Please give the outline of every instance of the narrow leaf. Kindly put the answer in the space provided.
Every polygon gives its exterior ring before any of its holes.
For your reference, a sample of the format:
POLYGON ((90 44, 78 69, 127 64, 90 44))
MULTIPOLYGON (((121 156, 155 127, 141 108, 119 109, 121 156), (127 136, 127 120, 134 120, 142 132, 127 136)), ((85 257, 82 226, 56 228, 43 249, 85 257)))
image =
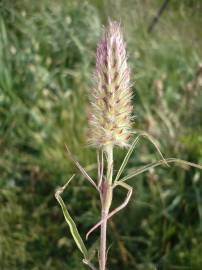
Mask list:
POLYGON ((128 180, 138 175, 151 169, 152 168, 159 166, 165 163, 165 160, 168 163, 177 163, 193 167, 197 168, 202 170, 202 166, 194 163, 179 159, 173 158, 169 158, 167 159, 163 159, 156 162, 151 163, 135 170, 130 173, 126 176, 120 180, 118 180, 123 182, 128 180))
POLYGON ((88 257, 88 252, 80 235, 77 228, 75 223, 71 217, 67 209, 61 196, 64 190, 73 178, 75 176, 73 175, 63 187, 58 188, 58 189, 55 194, 55 196, 62 209, 63 213, 63 214, 68 225, 70 229, 70 231, 75 241, 77 246, 84 256, 85 259, 89 258, 88 257))
POLYGON ((137 131, 139 132, 139 136, 145 137, 155 148, 159 154, 166 165, 169 166, 166 162, 166 161, 158 145, 156 140, 149 134, 147 132, 143 131, 139 130, 141 131, 137 131))
POLYGON ((147 133, 143 131, 139 131, 139 134, 134 141, 128 151, 126 155, 118 172, 115 179, 115 182, 118 181, 126 166, 129 159, 136 146, 139 141, 140 137, 144 137, 150 141, 154 146, 164 162, 164 163, 168 165, 161 152, 160 149, 157 144, 154 138, 152 138, 152 136, 147 133))
POLYGON ((97 270, 91 262, 85 259, 83 259, 83 263, 87 265, 88 265, 91 270, 97 270))
MULTIPOLYGON (((116 208, 108 214, 107 219, 107 220, 109 219, 121 210, 126 207, 128 203, 130 200, 132 194, 133 188, 127 184, 120 181, 117 181, 114 186, 114 187, 119 186, 120 186, 126 189, 127 191, 128 189, 128 192, 125 199, 122 204, 121 204, 116 208)), ((89 236, 89 235, 103 223, 105 219, 102 219, 97 223, 90 229, 86 235, 86 240, 89 236)))
POLYGON ((139 140, 139 136, 140 137, 139 135, 134 141, 128 151, 122 163, 116 176, 115 181, 116 182, 118 181, 121 175, 125 168, 125 166, 126 166, 129 159, 133 151, 139 140))
POLYGON ((68 155, 70 158, 75 164, 85 178, 97 189, 98 189, 94 181, 93 180, 88 174, 85 170, 74 157, 67 146, 68 145, 65 145, 68 155))

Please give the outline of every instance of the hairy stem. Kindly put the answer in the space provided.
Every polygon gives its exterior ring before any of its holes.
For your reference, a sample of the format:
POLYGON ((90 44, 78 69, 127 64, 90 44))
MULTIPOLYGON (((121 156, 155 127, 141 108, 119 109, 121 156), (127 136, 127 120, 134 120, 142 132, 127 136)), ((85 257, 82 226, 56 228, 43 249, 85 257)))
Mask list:
POLYGON ((111 204, 112 198, 112 187, 113 167, 113 148, 112 146, 108 146, 105 150, 107 159, 107 175, 106 179, 103 183, 101 193, 102 191, 101 200, 102 204, 102 208, 101 219, 104 221, 101 225, 100 243, 99 260, 100 270, 105 270, 106 266, 106 242, 107 222, 107 218, 111 204))

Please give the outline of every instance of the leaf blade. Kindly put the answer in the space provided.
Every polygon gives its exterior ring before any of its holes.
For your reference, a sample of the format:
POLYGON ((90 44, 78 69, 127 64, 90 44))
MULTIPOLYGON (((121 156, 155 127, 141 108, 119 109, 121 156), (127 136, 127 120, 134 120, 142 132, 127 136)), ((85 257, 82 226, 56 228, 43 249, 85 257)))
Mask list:
POLYGON ((135 170, 135 171, 129 174, 120 180, 118 181, 124 182, 144 172, 149 170, 150 169, 161 165, 165 163, 165 160, 168 163, 180 163, 189 166, 197 168, 201 170, 202 170, 202 165, 199 165, 194 163, 179 159, 175 158, 166 158, 168 159, 163 159, 156 162, 151 163, 135 170))
POLYGON ((63 214, 68 225, 73 238, 78 248, 82 253, 85 259, 87 260, 88 258, 88 252, 82 239, 79 233, 76 225, 74 221, 70 215, 61 196, 60 196, 63 192, 64 190, 73 178, 75 176, 73 175, 63 187, 58 188, 58 189, 55 194, 56 199, 60 205, 62 209, 63 214))

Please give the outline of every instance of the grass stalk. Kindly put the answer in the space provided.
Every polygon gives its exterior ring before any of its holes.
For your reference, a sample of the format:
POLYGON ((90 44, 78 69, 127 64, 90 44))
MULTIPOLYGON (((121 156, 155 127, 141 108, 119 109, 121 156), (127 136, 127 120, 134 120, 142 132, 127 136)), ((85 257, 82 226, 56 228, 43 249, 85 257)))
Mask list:
POLYGON ((107 227, 107 223, 109 211, 111 205, 112 199, 112 187, 113 167, 113 146, 110 146, 106 147, 107 167, 107 175, 105 180, 103 183, 101 190, 101 201, 102 205, 101 216, 101 220, 103 220, 100 231, 100 243, 99 258, 99 262, 100 270, 105 270, 106 268, 106 245, 107 227))

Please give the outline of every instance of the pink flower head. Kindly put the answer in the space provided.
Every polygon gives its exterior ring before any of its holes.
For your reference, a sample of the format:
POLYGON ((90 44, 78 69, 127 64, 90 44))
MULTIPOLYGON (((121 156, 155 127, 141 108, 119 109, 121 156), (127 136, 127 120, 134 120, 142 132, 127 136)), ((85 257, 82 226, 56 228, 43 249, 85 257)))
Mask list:
POLYGON ((96 59, 95 84, 91 96, 91 113, 89 121, 90 129, 90 136, 89 140, 92 145, 99 148, 110 145, 127 146, 131 131, 131 114, 132 110, 131 101, 132 95, 130 81, 130 72, 127 63, 126 47, 123 38, 120 25, 118 22, 109 22, 109 23, 97 48, 96 59))

